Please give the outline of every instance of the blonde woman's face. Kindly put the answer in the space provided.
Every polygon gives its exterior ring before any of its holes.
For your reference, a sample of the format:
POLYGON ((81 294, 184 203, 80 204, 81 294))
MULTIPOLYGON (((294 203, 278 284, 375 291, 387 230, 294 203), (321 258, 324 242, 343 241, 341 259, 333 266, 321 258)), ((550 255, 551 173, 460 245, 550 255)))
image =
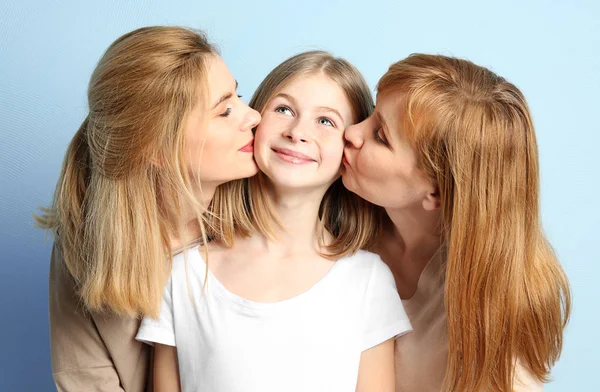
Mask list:
POLYGON ((403 136, 399 114, 400 96, 394 95, 378 98, 374 113, 361 123, 348 127, 345 133, 345 138, 347 142, 344 153, 344 168, 342 172, 342 179, 346 188, 374 204, 390 209, 407 208, 421 208, 429 193, 436 191, 432 183, 421 174, 417 167, 417 157, 415 152, 403 136))
POLYGON ((343 135, 344 129, 352 122, 352 113, 350 104, 343 91, 334 81, 322 74, 307 76, 300 76, 286 85, 267 105, 263 112, 262 120, 256 131, 255 158, 259 167, 270 179, 276 187, 288 189, 325 190, 339 177, 344 144, 343 135))
POLYGON ((208 122, 203 121, 207 117, 206 109, 198 107, 190 115, 186 124, 186 140, 188 159, 192 173, 197 174, 203 185, 217 186, 226 182, 255 175, 258 169, 253 158, 253 138, 252 129, 259 124, 261 117, 259 113, 245 104, 236 93, 237 83, 224 61, 217 55, 208 57, 207 66, 207 75, 209 91, 208 102, 208 122))

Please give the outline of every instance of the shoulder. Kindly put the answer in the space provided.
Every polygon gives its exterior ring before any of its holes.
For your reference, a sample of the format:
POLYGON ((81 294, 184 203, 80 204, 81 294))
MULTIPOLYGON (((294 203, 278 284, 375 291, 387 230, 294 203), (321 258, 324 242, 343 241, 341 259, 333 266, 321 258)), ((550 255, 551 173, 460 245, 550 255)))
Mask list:
POLYGON ((375 267, 379 264, 385 265, 378 254, 365 250, 359 250, 351 255, 347 256, 339 260, 345 260, 354 264, 355 266, 365 268, 371 268, 375 267))
POLYGON ((393 276, 390 269, 381 258, 378 254, 364 250, 360 250, 355 253, 337 261, 343 265, 343 268, 351 272, 354 276, 359 277, 366 283, 373 281, 387 281, 394 282, 393 276))
POLYGON ((191 271, 191 266, 194 266, 194 270, 199 269, 204 269, 205 264, 202 255, 204 249, 197 246, 180 251, 172 256, 172 267, 171 274, 172 276, 177 275, 191 271))
POLYGON ((391 271, 385 262, 381 258, 378 254, 369 251, 363 250, 359 250, 354 254, 347 257, 349 263, 353 265, 354 268, 376 273, 391 274, 391 271))
POLYGON ((206 274, 206 265, 203 258, 204 249, 197 246, 195 246, 182 251, 172 256, 172 262, 170 274, 168 281, 166 282, 165 289, 170 292, 176 287, 187 287, 190 283, 194 284, 197 282, 203 284, 206 274))
POLYGON ((541 392, 544 388, 544 384, 538 379, 528 370, 525 368, 520 360, 516 360, 515 363, 515 367, 514 380, 513 387, 515 392, 541 392))
POLYGON ((57 317, 58 322, 62 318, 66 318, 70 316, 85 319, 89 319, 89 312, 85 305, 83 300, 79 293, 79 286, 67 266, 63 257, 62 251, 59 243, 55 242, 52 249, 49 272, 49 312, 51 317, 57 317))
POLYGON ((55 241, 52 248, 50 262, 50 285, 51 289, 55 289, 57 287, 62 287, 67 288, 71 291, 76 292, 76 283, 73 277, 68 270, 62 254, 62 250, 59 242, 55 241))

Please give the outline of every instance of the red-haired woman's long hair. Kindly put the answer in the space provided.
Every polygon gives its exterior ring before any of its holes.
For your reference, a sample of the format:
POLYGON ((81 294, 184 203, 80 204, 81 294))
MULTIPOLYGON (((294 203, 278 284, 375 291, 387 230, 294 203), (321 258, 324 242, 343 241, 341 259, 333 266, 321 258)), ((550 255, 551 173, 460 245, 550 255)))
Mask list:
POLYGON ((571 301, 568 280, 542 231, 539 214, 539 169, 537 145, 533 124, 526 100, 518 88, 492 72, 469 61, 442 56, 415 54, 391 66, 378 85, 378 95, 400 94, 402 105, 397 109, 403 121, 402 133, 413 145, 419 159, 420 169, 439 185, 444 240, 448 251, 445 293, 449 342, 449 356, 444 388, 451 391, 512 391, 517 360, 539 380, 545 381, 562 348, 563 332, 569 318, 571 301))

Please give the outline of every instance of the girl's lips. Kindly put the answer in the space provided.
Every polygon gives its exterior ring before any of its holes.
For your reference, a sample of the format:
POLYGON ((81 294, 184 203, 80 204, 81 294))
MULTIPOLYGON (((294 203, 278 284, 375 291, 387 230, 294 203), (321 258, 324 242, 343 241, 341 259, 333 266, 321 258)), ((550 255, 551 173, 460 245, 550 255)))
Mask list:
POLYGON ((255 139, 251 139, 249 143, 248 143, 238 150, 238 151, 243 152, 253 152, 254 150, 253 144, 254 140, 255 139))
POLYGON ((306 164, 315 162, 315 160, 309 156, 296 151, 283 148, 272 148, 272 151, 274 151, 278 157, 287 162, 297 164, 306 164))

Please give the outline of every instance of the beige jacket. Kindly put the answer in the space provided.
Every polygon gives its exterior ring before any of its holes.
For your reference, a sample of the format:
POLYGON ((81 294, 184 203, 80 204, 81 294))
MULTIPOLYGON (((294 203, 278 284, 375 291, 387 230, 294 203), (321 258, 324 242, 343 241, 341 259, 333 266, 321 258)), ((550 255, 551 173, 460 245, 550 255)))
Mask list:
POLYGON ((114 316, 108 316, 91 313, 84 310, 75 292, 75 282, 64 264, 59 247, 55 244, 52 250, 49 285, 49 312, 52 368, 54 380, 59 392, 82 392, 86 391, 105 392, 123 391, 128 392, 138 392, 151 391, 151 354, 150 347, 134 340, 139 326, 139 320, 114 316))

